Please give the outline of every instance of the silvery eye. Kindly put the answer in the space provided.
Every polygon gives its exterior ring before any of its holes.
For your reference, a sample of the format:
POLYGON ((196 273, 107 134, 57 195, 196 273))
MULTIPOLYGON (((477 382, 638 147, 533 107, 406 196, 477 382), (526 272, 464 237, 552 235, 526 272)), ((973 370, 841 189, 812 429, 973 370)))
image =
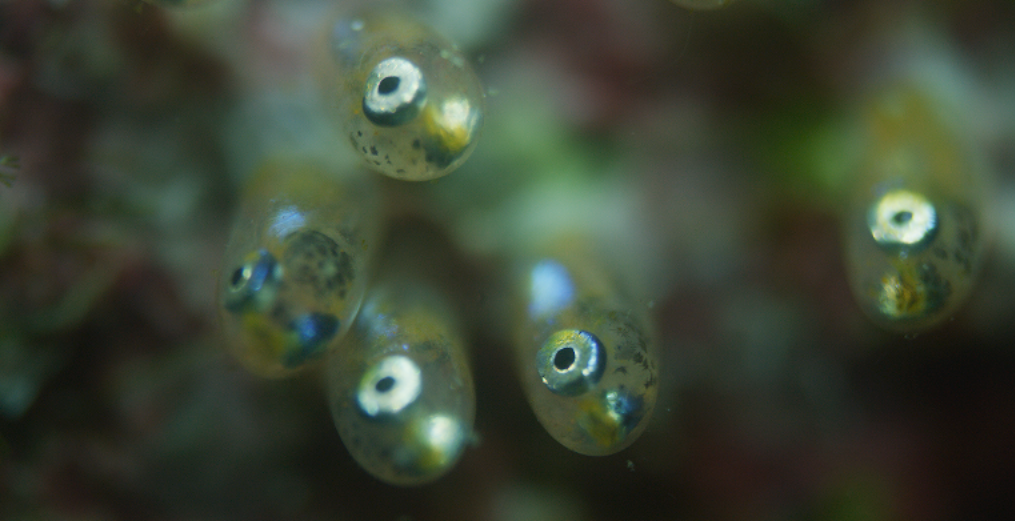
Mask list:
POLYGON ((379 62, 371 72, 366 81, 362 105, 365 116, 374 124, 387 127, 403 125, 417 117, 426 102, 427 88, 422 72, 414 63, 402 57, 392 57, 379 62))
POLYGON ((575 396, 587 392, 596 386, 606 369, 606 351, 600 340, 594 334, 581 330, 561 330, 550 336, 536 354, 536 368, 546 387, 552 392, 565 396, 575 396))
POLYGON ((920 249, 930 244, 936 234, 938 226, 937 212, 930 201, 919 193, 900 189, 887 192, 871 205, 868 215, 868 225, 871 235, 880 246, 890 249, 901 248, 920 249))

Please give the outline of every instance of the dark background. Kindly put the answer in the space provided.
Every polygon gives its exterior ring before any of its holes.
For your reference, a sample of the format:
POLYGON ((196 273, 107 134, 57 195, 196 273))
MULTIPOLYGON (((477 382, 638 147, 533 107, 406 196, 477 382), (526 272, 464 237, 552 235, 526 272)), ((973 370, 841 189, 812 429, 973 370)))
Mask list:
POLYGON ((448 475, 431 485, 410 489, 385 486, 355 466, 334 430, 318 374, 310 371, 283 381, 252 377, 220 347, 213 289, 246 163, 232 116, 264 85, 298 85, 314 66, 308 33, 322 2, 219 1, 188 11, 172 11, 132 1, 0 1, 0 362, 0 519, 481 519, 500 520, 583 519, 904 520, 1001 519, 1015 512, 1015 292, 1015 3, 1008 1, 739 1, 721 10, 692 12, 662 0, 514 0, 411 3, 471 55, 488 90, 487 127, 472 160, 431 189, 437 197, 415 197, 411 188, 385 183, 391 207, 422 205, 395 220, 396 227, 427 226, 457 283, 454 292, 468 313, 480 440, 448 475), (582 172, 568 182, 613 178, 632 189, 644 217, 627 231, 644 241, 626 277, 647 290, 637 302, 656 322, 663 392, 648 430, 630 449, 606 458, 583 457, 556 444, 536 422, 518 386, 487 279, 498 264, 468 244, 468 209, 495 205, 497 193, 519 193, 563 164, 582 172), (997 178, 983 201, 995 233, 977 286, 964 309, 929 332, 908 336, 878 330, 863 316, 848 289, 838 227, 846 175, 836 167, 842 126, 872 83, 910 75, 944 92, 968 125, 956 128, 997 178))

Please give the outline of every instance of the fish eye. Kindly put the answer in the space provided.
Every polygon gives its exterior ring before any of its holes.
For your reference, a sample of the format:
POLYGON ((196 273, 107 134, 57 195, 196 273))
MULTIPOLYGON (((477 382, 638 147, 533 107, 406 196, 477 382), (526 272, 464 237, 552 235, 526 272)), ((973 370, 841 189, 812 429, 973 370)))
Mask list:
POLYGON ((401 57, 392 57, 382 61, 375 66, 366 82, 363 100, 363 111, 368 120, 379 126, 396 126, 405 124, 416 117, 426 102, 426 82, 419 68, 409 60, 401 57))
POLYGON ((873 239, 883 248, 896 248, 900 247, 917 248, 926 247, 933 240, 938 228, 938 218, 934 205, 923 195, 907 190, 893 190, 882 195, 872 206, 868 214, 868 226, 873 239))
POLYGON ((360 383, 356 396, 356 401, 359 408, 367 417, 375 418, 396 415, 414 403, 422 392, 422 377, 420 368, 411 358, 401 355, 394 355, 382 359, 372 368, 365 373, 360 383))
POLYGON ((236 291, 242 288, 243 284, 248 282, 253 271, 248 265, 244 265, 235 270, 230 280, 230 286, 233 291, 236 291))
POLYGON ((605 350, 600 340, 592 333, 580 330, 562 330, 551 335, 536 354, 536 367, 543 382, 550 391, 563 396, 576 396, 586 392, 598 383, 606 368, 605 350))
POLYGON ((247 261, 235 269, 229 279, 228 290, 225 301, 226 308, 237 313, 247 309, 263 311, 270 307, 277 294, 282 275, 282 268, 267 250, 261 249, 248 256, 247 261))

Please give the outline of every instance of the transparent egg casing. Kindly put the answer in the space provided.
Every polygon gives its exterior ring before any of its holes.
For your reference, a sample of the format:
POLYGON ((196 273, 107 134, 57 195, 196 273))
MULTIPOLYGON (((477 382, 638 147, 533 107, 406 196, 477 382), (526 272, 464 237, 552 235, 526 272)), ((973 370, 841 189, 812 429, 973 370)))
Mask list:
POLYGON ((484 117, 484 95, 479 80, 465 56, 452 44, 426 27, 407 18, 391 15, 342 18, 328 24, 325 38, 321 80, 323 96, 353 147, 370 168, 397 179, 413 181, 431 180, 448 174, 464 162, 475 146, 484 117))
POLYGON ((956 135, 937 113, 931 100, 912 88, 902 88, 891 91, 873 106, 867 123, 868 139, 856 197, 845 216, 845 250, 851 288, 862 309, 879 326, 900 332, 911 333, 929 329, 954 314, 965 301, 973 287, 983 259, 985 247, 985 210, 984 173, 966 143, 956 135))
POLYGON ((370 291, 343 347, 328 357, 326 377, 331 411, 341 439, 354 459, 373 476, 390 484, 405 486, 418 485, 435 480, 453 467, 472 438, 475 409, 475 393, 464 344, 456 318, 447 303, 433 288, 403 279, 388 281, 370 291))
POLYGON ((240 208, 225 252, 219 288, 219 309, 227 344, 237 357, 252 371, 263 376, 282 376, 318 359, 345 334, 362 301, 367 277, 380 230, 380 218, 375 190, 367 176, 354 177, 324 164, 302 159, 285 160, 280 158, 267 161, 249 182, 242 196, 240 208))
POLYGON ((636 440, 647 425, 658 394, 658 374, 655 351, 645 316, 631 303, 622 298, 592 258, 568 255, 566 260, 562 257, 546 257, 531 263, 515 283, 522 293, 515 311, 517 318, 515 348, 522 385, 532 409, 548 433, 567 448, 584 455, 608 455, 624 449, 636 440))

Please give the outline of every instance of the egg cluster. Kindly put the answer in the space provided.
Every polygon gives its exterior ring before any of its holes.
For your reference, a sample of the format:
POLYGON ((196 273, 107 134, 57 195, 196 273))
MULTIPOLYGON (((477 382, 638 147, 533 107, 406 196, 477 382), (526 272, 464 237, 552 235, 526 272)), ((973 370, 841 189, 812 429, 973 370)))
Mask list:
MULTIPOLYGON (((409 485, 433 481, 454 465, 471 439, 476 406, 465 333, 455 308, 419 266, 402 261, 396 270, 378 256, 387 214, 371 171, 402 181, 430 181, 449 174, 469 158, 483 125, 485 95, 469 62, 456 46, 408 15, 381 12, 330 20, 320 43, 317 85, 338 134, 348 140, 359 167, 336 160, 295 156, 269 160, 249 182, 226 254, 220 287, 221 316, 230 347, 253 372, 281 377, 328 360, 325 378, 336 426, 349 451, 368 472, 389 483, 409 485)), ((646 427, 658 395, 657 357, 647 317, 621 287, 599 252, 611 236, 570 220, 543 222, 520 246, 499 236, 517 235, 518 218, 503 218, 485 237, 502 267, 501 282, 492 289, 509 293, 510 311, 486 320, 512 333, 518 377, 537 419, 560 444, 585 455, 609 455, 631 445, 646 427)), ((889 329, 913 333, 932 327, 955 312, 968 295, 983 256, 980 173, 920 90, 902 82, 868 103, 871 117, 858 124, 870 139, 858 149, 855 203, 843 215, 850 280, 857 300, 874 321, 889 329)), ((595 206, 579 191, 548 189, 555 205, 595 206)), ((412 186, 402 191, 415 198, 412 186)))
POLYGON ((959 517, 1008 494, 993 483, 1015 465, 1004 445, 1014 434, 1006 417, 1015 389, 1010 290, 1015 282, 1015 191, 1010 177, 992 180, 988 171, 1010 172, 1015 125, 1010 53, 1015 6, 1004 0, 941 3, 732 0, 598 0, 571 2, 507 0, 18 0, 0 3, 0 518, 640 519, 658 517, 725 519, 872 517, 959 517))
MULTIPOLYGON (((375 269, 384 217, 374 181, 364 169, 402 180, 431 180, 448 174, 466 159, 476 143, 483 119, 484 96, 472 67, 454 45, 405 15, 344 16, 328 24, 320 95, 363 166, 295 157, 267 162, 249 182, 227 249, 220 284, 221 318, 230 347, 253 372, 268 376, 286 376, 328 358, 325 378, 336 426, 349 451, 366 470, 384 481, 405 486, 434 480, 452 467, 471 439, 476 405, 464 334, 455 310, 417 268, 375 269)), ((554 238, 546 242, 558 245, 523 260, 506 254, 508 287, 525 288, 512 299, 518 303, 502 327, 517 331, 518 372, 534 412, 550 434, 567 447, 587 455, 609 455, 630 445, 645 428, 658 395, 656 359, 645 318, 623 299, 594 253, 554 238)))

